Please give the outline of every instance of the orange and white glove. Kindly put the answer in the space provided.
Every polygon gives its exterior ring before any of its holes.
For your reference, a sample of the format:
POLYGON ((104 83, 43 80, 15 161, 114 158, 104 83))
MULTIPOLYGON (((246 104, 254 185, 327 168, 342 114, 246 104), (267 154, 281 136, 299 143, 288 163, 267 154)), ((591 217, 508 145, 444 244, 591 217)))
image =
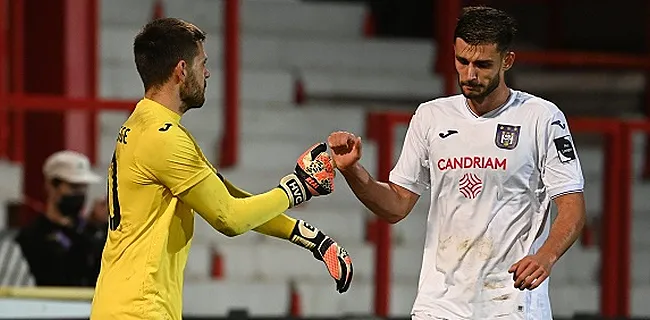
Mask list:
POLYGON ((353 275, 353 267, 351 258, 345 249, 340 246, 331 238, 316 228, 304 221, 298 220, 294 227, 289 240, 294 243, 312 251, 314 257, 324 263, 331 277, 335 280, 336 288, 339 293, 344 293, 349 289, 353 275))
POLYGON ((327 151, 328 148, 326 143, 322 142, 312 146, 303 153, 298 159, 293 173, 286 176, 281 179, 279 186, 287 195, 289 199, 289 208, 294 207, 310 199, 314 196, 321 196, 329 194, 334 191, 334 185, 335 171, 334 162, 327 151))

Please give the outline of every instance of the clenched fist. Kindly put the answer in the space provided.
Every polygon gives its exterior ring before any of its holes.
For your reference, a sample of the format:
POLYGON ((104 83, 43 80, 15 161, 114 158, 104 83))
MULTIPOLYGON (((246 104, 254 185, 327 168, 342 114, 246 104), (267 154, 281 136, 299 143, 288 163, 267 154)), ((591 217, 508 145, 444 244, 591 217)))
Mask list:
POLYGON ((330 133, 327 141, 331 151, 331 156, 339 170, 344 171, 356 163, 361 157, 361 150, 362 146, 360 137, 357 137, 352 133, 341 131, 330 133))

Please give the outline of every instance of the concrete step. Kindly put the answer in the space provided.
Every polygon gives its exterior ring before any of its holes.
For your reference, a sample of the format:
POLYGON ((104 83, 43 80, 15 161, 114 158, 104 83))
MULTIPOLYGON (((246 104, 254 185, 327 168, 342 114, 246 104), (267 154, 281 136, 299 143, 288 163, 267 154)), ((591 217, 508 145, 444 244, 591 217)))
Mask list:
POLYGON ((527 70, 519 70, 514 72, 512 81, 518 86, 523 87, 536 92, 577 92, 593 94, 594 92, 603 93, 625 93, 629 94, 642 92, 645 87, 645 78, 643 73, 635 71, 614 72, 608 71, 561 71, 555 70, 550 72, 527 70))
MULTIPOLYGON (((374 285, 370 282, 354 281, 348 292, 341 294, 337 293, 333 283, 317 282, 300 282, 296 283, 298 291, 301 295, 301 299, 303 310, 303 316, 308 317, 318 317, 347 316, 355 314, 360 315, 372 314, 374 311, 374 285)), ((414 300, 417 286, 415 282, 394 282, 391 288, 391 294, 389 302, 389 316, 396 317, 408 317, 414 300)))
MULTIPOLYGON (((363 107, 346 107, 311 105, 302 106, 288 105, 276 106, 259 103, 242 103, 240 114, 240 139, 244 144, 250 140, 281 143, 292 141, 297 144, 303 141, 310 141, 314 143, 326 140, 330 133, 340 130, 358 133, 364 133, 366 112, 363 107)), ((194 134, 198 135, 219 133, 221 126, 214 124, 222 118, 221 110, 207 109, 189 113, 183 117, 182 123, 194 134)))
MULTIPOLYGON (((436 53, 435 47, 430 41, 414 40, 352 39, 330 39, 318 37, 294 38, 286 35, 278 36, 268 36, 253 34, 243 34, 241 40, 241 64, 246 69, 282 69, 289 70, 312 69, 326 71, 336 70, 351 72, 368 72, 383 76, 398 75, 406 73, 426 75, 430 73, 432 60, 436 53)), ((120 26, 109 26, 101 30, 102 64, 119 65, 133 65, 133 53, 132 44, 134 36, 138 33, 140 27, 120 26)), ((209 66, 214 70, 222 69, 223 41, 221 34, 210 34, 205 43, 205 50, 209 57, 209 66)))
MULTIPOLYGON (((190 258, 191 266, 186 271, 187 276, 194 279, 210 278, 211 258, 214 252, 220 253, 224 263, 224 275, 229 279, 299 279, 310 280, 328 279, 326 274, 322 273, 318 263, 307 269, 313 258, 301 248, 280 239, 255 235, 257 242, 240 241, 238 237, 232 238, 215 237, 206 241, 197 234, 190 258), (293 261, 291 266, 286 265, 286 261, 293 261)), ((553 283, 580 287, 600 283, 601 262, 598 249, 585 249, 576 244, 557 262, 552 271, 551 278, 553 283)), ((328 224, 318 221, 313 223, 330 235, 342 246, 347 249, 354 261, 356 279, 372 280, 376 269, 375 248, 372 243, 339 235, 344 232, 342 229, 337 230, 333 224, 328 224)), ((422 247, 412 244, 400 245, 394 244, 391 248, 391 273, 394 281, 404 282, 416 282, 420 273, 422 257, 422 247)), ((648 251, 633 251, 631 269, 631 282, 636 286, 650 286, 650 273, 648 269, 648 251)), ((347 226, 345 232, 352 234, 362 233, 347 226)))
MULTIPOLYGON (((344 100, 376 100, 380 101, 384 100, 427 101, 442 95, 442 80, 434 74, 413 74, 405 73, 388 77, 382 77, 375 74, 350 71, 327 71, 308 69, 303 69, 300 76, 303 82, 307 98, 315 100, 331 100, 335 101, 344 100)), ((414 103, 410 108, 414 108, 418 105, 414 103)))
MULTIPOLYGON (((278 70, 261 70, 243 70, 241 74, 240 99, 244 101, 257 101, 291 103, 294 99, 294 88, 293 77, 288 71, 278 70)), ((108 99, 140 99, 144 94, 143 86, 134 65, 132 66, 103 64, 100 70, 100 97, 108 99)), ((206 91, 206 101, 204 108, 209 107, 221 109, 223 102, 223 94, 222 77, 216 72, 213 77, 207 80, 208 85, 206 91)))
MULTIPOLYGON (((243 32, 248 33, 274 35, 309 37, 356 38, 362 36, 362 26, 365 7, 362 3, 340 3, 289 1, 253 1, 247 0, 241 2, 241 27, 243 32)), ((215 33, 223 27, 223 14, 222 1, 212 0, 195 0, 190 7, 183 2, 166 0, 166 6, 170 15, 184 17, 211 32, 215 33)))
MULTIPOLYGON (((308 3, 297 1, 265 0, 246 0, 241 2, 241 28, 244 33, 299 36, 304 37, 313 36, 347 38, 361 38, 363 18, 366 10, 362 4, 333 3, 308 3)), ((183 1, 164 0, 165 15, 173 17, 180 17, 198 25, 202 29, 212 34, 219 33, 222 28, 223 20, 223 14, 222 1, 214 0, 193 0, 191 6, 183 1)), ((103 26, 129 26, 137 28, 149 21, 152 15, 153 0, 142 0, 135 2, 127 0, 102 0, 101 5, 101 22, 103 26)))
MULTIPOLYGON (((273 281, 256 281, 254 285, 247 281, 221 280, 223 281, 208 281, 200 283, 188 283, 185 287, 184 295, 195 297, 192 302, 184 302, 184 315, 202 316, 225 316, 228 312, 222 309, 222 304, 230 304, 235 307, 253 306, 252 316, 262 314, 266 316, 275 315, 277 309, 287 310, 289 303, 285 296, 289 295, 289 287, 273 281), (270 293, 276 297, 266 300, 263 295, 270 293), (251 297, 239 296, 250 291, 251 297), (233 295, 228 297, 228 290, 232 288, 233 295), (270 304, 278 303, 281 305, 271 307, 270 304), (222 298, 217 303, 211 300, 222 298), (263 310, 268 307, 268 312, 263 310)), ((369 314, 373 313, 373 303, 374 285, 368 281, 354 281, 349 290, 343 294, 336 293, 334 281, 328 279, 315 281, 295 281, 296 289, 300 297, 300 308, 304 317, 325 317, 369 314)), ((395 282, 391 288, 392 292, 390 300, 390 316, 397 317, 408 317, 415 295, 417 284, 413 282, 395 282)))
MULTIPOLYGON (((308 281, 318 281, 330 279, 322 263, 317 260, 305 249, 284 240, 271 237, 264 236, 255 242, 240 241, 239 237, 229 238, 222 238, 218 241, 206 242, 198 238, 193 243, 185 274, 188 279, 200 280, 210 278, 211 274, 212 257, 218 254, 222 257, 224 277, 230 280, 237 280, 254 279, 262 281, 277 279, 308 281)), ((355 281, 373 281, 376 267, 375 245, 358 239, 355 243, 350 237, 345 241, 337 237, 334 233, 324 230, 329 235, 343 247, 347 250, 353 260, 355 281)), ((391 247, 391 276, 394 281, 401 282, 417 282, 419 276, 422 257, 422 249, 414 246, 405 246, 401 245, 391 247)), ((357 230, 350 231, 359 234, 357 230)), ((337 233, 341 231, 331 229, 337 233)))
MULTIPOLYGON (((303 105, 299 106, 292 104, 270 103, 251 101, 242 101, 240 105, 239 116, 241 140, 275 138, 289 140, 296 137, 303 137, 311 139, 319 139, 335 130, 343 130, 359 134, 364 134, 366 111, 362 106, 350 107, 344 107, 333 105, 303 105)), ((191 133, 199 132, 218 133, 222 127, 223 109, 206 106, 198 110, 193 110, 185 114, 180 121, 191 133)), ((99 114, 100 134, 114 135, 130 114, 130 111, 101 111, 99 114)))
MULTIPOLYGON (((224 277, 230 280, 238 280, 242 281, 249 280, 263 281, 276 280, 324 281, 331 279, 323 263, 315 259, 309 251, 285 240, 269 238, 255 244, 238 244, 236 237, 213 244, 205 244, 198 242, 192 245, 192 268, 186 270, 186 276, 195 279, 206 279, 210 277, 210 258, 215 251, 222 256, 224 277)), ((343 245, 352 257, 355 268, 355 278, 370 280, 374 272, 373 246, 361 243, 343 245)))
MULTIPOLYGON (((599 314, 600 308, 600 289, 598 285, 585 285, 577 286, 564 284, 551 280, 550 295, 553 315, 557 317, 572 317, 575 313, 588 314, 599 314)), ((650 286, 646 285, 636 285, 631 288, 630 300, 630 313, 633 318, 639 317, 644 319, 650 316, 650 307, 647 296, 650 296, 650 286)))
POLYGON ((213 280, 189 283, 184 286, 183 295, 183 316, 205 317, 226 316, 231 310, 240 309, 246 309, 249 315, 258 317, 265 316, 274 316, 278 317, 286 315, 287 310, 290 300, 290 287, 288 282, 284 281, 245 282, 239 281, 219 281, 213 280))
MULTIPOLYGON (((253 315, 274 315, 288 307, 288 299, 289 285, 281 282, 260 280, 254 282, 234 280, 212 281, 185 284, 184 296, 194 298, 185 300, 184 305, 185 315, 222 316, 227 315, 227 309, 223 305, 251 308, 253 315)), ((373 282, 363 281, 354 281, 348 292, 341 294, 336 292, 332 281, 320 280, 316 281, 296 281, 296 288, 301 298, 301 308, 305 317, 317 317, 348 316, 352 314, 369 314, 373 312, 373 303, 374 287, 373 282)), ((551 306, 555 317, 570 317, 577 313, 597 314, 600 307, 599 287, 595 285, 576 286, 552 282, 550 289, 551 306)), ((391 286, 389 317, 408 317, 416 294, 417 282, 394 282, 391 286)), ((631 317, 646 317, 650 315, 650 308, 646 300, 650 293, 650 286, 637 286, 632 289, 631 298, 631 317)))

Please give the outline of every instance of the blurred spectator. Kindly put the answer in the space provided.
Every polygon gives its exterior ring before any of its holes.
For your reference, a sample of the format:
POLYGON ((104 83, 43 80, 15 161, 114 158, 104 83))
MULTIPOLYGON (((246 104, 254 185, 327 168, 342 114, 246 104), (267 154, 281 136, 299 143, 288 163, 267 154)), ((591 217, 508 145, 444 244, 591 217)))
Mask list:
POLYGON ((88 184, 100 182, 100 178, 91 171, 89 161, 87 157, 79 153, 71 151, 60 151, 50 156, 46 161, 43 167, 43 172, 45 176, 47 199, 44 212, 31 224, 20 231, 16 240, 19 244, 29 264, 30 271, 33 275, 38 286, 95 286, 99 261, 101 257, 101 247, 97 253, 97 242, 106 240, 96 240, 96 224, 89 226, 88 221, 93 220, 85 218, 82 213, 86 200, 88 184))

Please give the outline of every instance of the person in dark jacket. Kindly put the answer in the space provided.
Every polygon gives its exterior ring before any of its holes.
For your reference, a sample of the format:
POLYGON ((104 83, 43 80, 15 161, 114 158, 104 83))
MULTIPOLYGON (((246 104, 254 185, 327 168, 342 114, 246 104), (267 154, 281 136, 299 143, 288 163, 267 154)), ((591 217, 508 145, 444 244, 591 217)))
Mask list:
POLYGON ((37 286, 78 286, 93 287, 96 282, 98 265, 101 258, 101 251, 96 244, 97 240, 93 238, 94 230, 90 228, 83 214, 89 184, 100 182, 100 177, 92 172, 88 158, 84 155, 73 151, 65 150, 52 154, 46 161, 43 167, 43 171, 46 182, 47 200, 44 212, 31 224, 20 230, 16 240, 29 264, 29 268, 35 280, 37 286))

